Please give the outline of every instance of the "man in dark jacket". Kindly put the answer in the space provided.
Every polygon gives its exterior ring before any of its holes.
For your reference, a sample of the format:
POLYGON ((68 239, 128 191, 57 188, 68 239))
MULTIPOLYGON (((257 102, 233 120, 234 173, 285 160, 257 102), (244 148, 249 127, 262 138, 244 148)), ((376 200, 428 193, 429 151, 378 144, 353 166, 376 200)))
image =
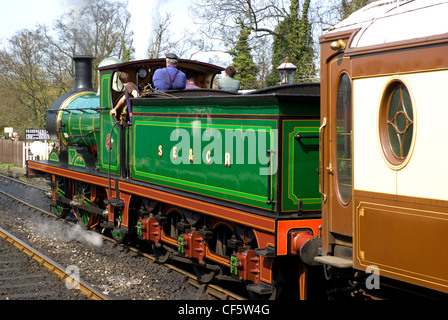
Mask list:
POLYGON ((166 55, 166 68, 158 69, 154 72, 153 78, 153 82, 155 89, 159 91, 163 91, 175 89, 185 89, 186 85, 186 75, 181 71, 177 69, 178 58, 175 54, 171 53, 166 55))
POLYGON ((119 77, 119 81, 120 80, 124 88, 124 94, 113 109, 111 110, 110 114, 117 116, 121 120, 125 120, 127 115, 129 120, 132 118, 132 114, 131 105, 130 99, 139 97, 140 95, 138 87, 131 81, 129 74, 122 72, 119 77), (119 109, 126 103, 127 108, 119 109))

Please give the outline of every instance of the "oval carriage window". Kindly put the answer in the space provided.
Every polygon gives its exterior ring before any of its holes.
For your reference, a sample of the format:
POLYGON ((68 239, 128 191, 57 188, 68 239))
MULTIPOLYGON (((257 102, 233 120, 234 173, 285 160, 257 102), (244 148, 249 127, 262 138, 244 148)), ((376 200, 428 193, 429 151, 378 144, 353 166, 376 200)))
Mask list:
POLYGON ((384 94, 381 104, 380 117, 380 121, 379 125, 381 142, 384 154, 389 163, 394 166, 399 166, 403 164, 407 158, 410 152, 413 140, 414 130, 414 114, 411 99, 407 88, 401 81, 393 81, 387 88, 384 94))
POLYGON ((337 185, 340 199, 344 204, 348 204, 351 198, 352 190, 352 153, 351 149, 352 129, 352 88, 350 79, 347 74, 343 74, 339 83, 336 109, 337 115, 336 135, 337 139, 337 185))

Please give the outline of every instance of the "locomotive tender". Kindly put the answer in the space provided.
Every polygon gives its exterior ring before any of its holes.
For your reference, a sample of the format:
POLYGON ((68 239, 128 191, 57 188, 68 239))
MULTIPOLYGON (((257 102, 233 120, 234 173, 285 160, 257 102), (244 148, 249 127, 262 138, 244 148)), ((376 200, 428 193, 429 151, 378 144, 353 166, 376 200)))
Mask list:
POLYGON ((56 146, 47 161, 28 161, 28 176, 42 174, 51 175, 52 191, 49 195, 54 203, 54 210, 59 217, 65 217, 71 210, 84 228, 96 227, 109 230, 117 242, 135 238, 149 243, 158 260, 162 262, 173 259, 191 264, 201 281, 226 280, 244 282, 251 295, 258 297, 276 297, 298 291, 302 299, 306 297, 307 268, 302 260, 314 264, 312 251, 317 249, 305 244, 319 233, 321 201, 318 186, 318 138, 320 103, 318 83, 283 86, 242 94, 212 89, 213 78, 222 68, 195 61, 179 60, 179 69, 186 73, 195 72, 197 83, 202 89, 156 92, 150 89, 154 70, 165 66, 165 59, 152 59, 123 63, 110 57, 98 66, 99 92, 92 91, 91 57, 75 57, 75 89, 56 100, 48 111, 47 127, 56 146), (143 96, 131 99, 132 112, 113 116, 109 114, 124 92, 118 77, 121 72, 127 72, 140 89, 143 96), (298 284, 290 291, 282 290, 287 282, 282 274, 292 274, 298 284))

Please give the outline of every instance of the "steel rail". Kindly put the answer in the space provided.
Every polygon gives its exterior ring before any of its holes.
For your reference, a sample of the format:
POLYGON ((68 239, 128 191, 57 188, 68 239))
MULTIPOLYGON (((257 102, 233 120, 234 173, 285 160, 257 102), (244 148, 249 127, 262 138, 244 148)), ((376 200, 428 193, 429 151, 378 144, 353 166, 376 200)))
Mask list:
POLYGON ((42 191, 47 191, 51 189, 47 188, 33 184, 29 182, 23 181, 16 178, 13 178, 3 174, 0 174, 0 178, 20 184, 38 189, 42 191))
MULTIPOLYGON (((205 284, 205 289, 208 294, 217 298, 221 300, 247 300, 247 299, 229 291, 213 284, 205 284)), ((163 263, 162 265, 179 273, 189 278, 188 282, 192 285, 198 288, 204 284, 199 282, 196 276, 173 265, 168 263, 163 263)), ((48 215, 54 218, 59 219, 57 216, 47 211, 34 206, 0 190, 0 194, 8 197, 41 213, 48 215)), ((157 259, 155 257, 149 254, 140 252, 140 251, 132 247, 126 246, 126 250, 127 249, 144 257, 154 261, 157 259)), ((114 240, 101 234, 100 235, 103 239, 111 242, 115 242, 114 240)), ((75 225, 73 222, 67 222, 71 225, 75 225)), ((89 233, 93 231, 85 230, 89 233)), ((125 247, 121 243, 120 245, 121 247, 125 247)))
POLYGON ((80 292, 85 295, 88 299, 93 300, 110 300, 110 298, 100 293, 94 289, 89 285, 80 279, 73 279, 72 275, 66 272, 64 268, 54 261, 44 255, 13 235, 7 231, 0 227, 0 238, 11 244, 21 252, 25 254, 43 266, 48 270, 59 277, 63 282, 69 283, 75 288, 77 287, 80 292), (74 286, 75 282, 80 286, 74 286))
MULTIPOLYGON (((212 284, 201 283, 198 278, 189 272, 185 271, 178 267, 169 263, 163 263, 162 265, 167 267, 189 278, 188 281, 189 283, 197 288, 201 287, 201 286, 205 285, 205 291, 210 295, 220 299, 221 300, 247 300, 247 299, 227 290, 220 287, 216 285, 212 284)), ((156 261, 155 257, 149 254, 140 252, 140 251, 132 247, 125 247, 129 250, 154 261, 156 261)), ((112 239, 107 238, 108 240, 113 241, 112 239)))

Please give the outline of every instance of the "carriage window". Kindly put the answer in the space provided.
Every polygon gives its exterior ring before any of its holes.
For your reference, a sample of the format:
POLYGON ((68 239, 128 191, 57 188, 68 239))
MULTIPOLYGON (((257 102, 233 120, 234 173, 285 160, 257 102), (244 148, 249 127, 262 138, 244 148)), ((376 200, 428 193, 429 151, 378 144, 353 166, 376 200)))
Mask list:
POLYGON ((408 91, 405 85, 399 81, 395 81, 390 84, 386 90, 382 100, 380 114, 380 121, 379 125, 382 148, 386 158, 392 166, 399 166, 403 164, 409 155, 412 146, 414 131, 414 116, 412 102, 408 91))
POLYGON ((337 111, 337 125, 336 129, 337 143, 337 184, 340 198, 344 204, 348 204, 351 198, 352 190, 352 154, 351 149, 352 127, 352 103, 351 84, 349 76, 344 73, 340 79, 338 91, 336 113, 337 111))

